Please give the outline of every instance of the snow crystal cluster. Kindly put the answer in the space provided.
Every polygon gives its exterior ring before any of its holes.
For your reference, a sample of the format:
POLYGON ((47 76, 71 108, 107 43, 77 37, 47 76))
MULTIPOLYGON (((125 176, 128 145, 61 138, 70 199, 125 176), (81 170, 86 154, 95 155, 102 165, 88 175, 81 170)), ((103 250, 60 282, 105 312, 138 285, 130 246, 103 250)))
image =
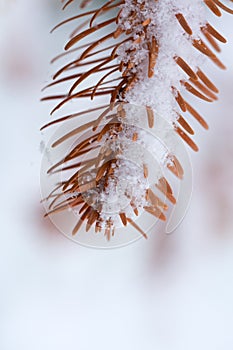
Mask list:
MULTIPOLYGON (((149 205, 146 196, 147 190, 152 185, 156 184, 163 175, 162 170, 168 162, 169 151, 164 143, 151 132, 148 124, 147 115, 147 111, 145 107, 131 104, 122 104, 121 106, 124 111, 124 117, 118 116, 118 122, 122 122, 122 129, 115 134, 114 128, 104 135, 102 139, 101 154, 109 154, 113 161, 111 167, 113 170, 108 178, 100 183, 88 192, 85 199, 89 204, 100 212, 100 224, 104 228, 107 223, 111 221, 115 227, 123 226, 118 214, 123 213, 130 219, 134 219, 135 215, 134 208, 138 209, 139 215, 143 211, 143 207, 149 205)), ((93 170, 88 179, 83 179, 90 181, 94 180, 96 176, 96 170, 93 170)), ((155 119, 155 123, 159 128, 159 120, 155 119)), ((106 160, 109 161, 109 155, 106 160)))
POLYGON ((174 60, 175 57, 180 57, 184 59, 194 71, 203 63, 203 56, 192 45, 192 40, 200 38, 201 32, 200 27, 205 25, 206 21, 204 4, 203 0, 156 0, 138 1, 126 0, 122 8, 119 24, 124 30, 133 29, 132 35, 135 41, 126 43, 119 48, 117 52, 121 61, 125 62, 129 62, 129 52, 134 52, 134 57, 130 57, 131 62, 135 63, 133 71, 137 74, 138 80, 134 87, 126 93, 124 100, 130 103, 149 106, 153 108, 154 112, 170 121, 176 121, 179 108, 174 98, 174 92, 172 86, 182 92, 181 80, 187 78, 187 76, 174 60), (149 79, 147 75, 148 69, 148 47, 146 43, 151 40, 154 35, 158 44, 159 50, 153 77, 149 79), (176 14, 182 14, 191 28, 193 33, 191 36, 186 34, 176 18, 176 14), (148 19, 150 19, 146 32, 146 37, 138 44, 137 39, 141 33, 145 32, 142 23, 148 19), (132 23, 132 13, 135 13, 132 23))

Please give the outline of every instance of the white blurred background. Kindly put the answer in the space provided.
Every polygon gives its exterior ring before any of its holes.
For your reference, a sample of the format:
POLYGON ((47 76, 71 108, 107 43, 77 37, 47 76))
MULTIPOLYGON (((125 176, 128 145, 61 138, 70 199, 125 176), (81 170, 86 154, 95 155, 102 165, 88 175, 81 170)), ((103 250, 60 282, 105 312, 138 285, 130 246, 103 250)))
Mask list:
POLYGON ((225 14, 221 20, 210 18, 228 39, 228 45, 223 47, 221 58, 228 67, 228 71, 220 72, 210 64, 209 73, 221 91, 218 103, 200 107, 210 126, 209 132, 199 129, 196 139, 200 147, 200 153, 191 155, 194 173, 194 189, 190 208, 180 227, 171 235, 166 236, 162 229, 146 241, 142 239, 124 248, 112 250, 95 250, 82 247, 68 240, 53 227, 51 223, 43 218, 44 210, 40 203, 40 189, 41 135, 38 128, 49 120, 49 106, 39 101, 43 85, 50 80, 53 70, 48 63, 63 47, 66 27, 49 36, 50 29, 61 20, 74 13, 76 6, 72 6, 63 14, 59 0, 0 0, 0 58, 1 156, 1 190, 0 299, 0 350, 7 350, 77 350, 104 349, 165 350, 233 350, 233 192, 232 188, 233 172, 233 36, 232 31, 233 17, 225 14))

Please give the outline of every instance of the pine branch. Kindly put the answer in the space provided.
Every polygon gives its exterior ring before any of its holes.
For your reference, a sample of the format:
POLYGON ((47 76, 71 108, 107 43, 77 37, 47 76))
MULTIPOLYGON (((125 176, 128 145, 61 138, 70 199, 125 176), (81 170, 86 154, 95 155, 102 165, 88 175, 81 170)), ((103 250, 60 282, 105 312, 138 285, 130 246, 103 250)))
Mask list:
MULTIPOLYGON (((109 98, 109 105, 69 115, 50 122, 45 127, 82 115, 101 110, 98 118, 78 127, 55 142, 54 148, 71 137, 76 136, 91 128, 89 136, 77 145, 57 164, 50 169, 49 173, 74 169, 75 173, 60 185, 58 194, 51 193, 47 199, 51 200, 49 215, 70 208, 79 208, 80 219, 73 230, 73 235, 77 233, 83 223, 86 222, 86 232, 94 225, 96 232, 104 231, 108 239, 113 235, 119 220, 123 226, 131 225, 146 237, 145 233, 135 224, 135 219, 141 209, 160 219, 165 220, 164 210, 168 208, 166 203, 148 186, 148 166, 142 162, 140 171, 131 161, 126 161, 125 156, 131 149, 129 145, 146 142, 136 128, 125 123, 133 118, 134 111, 132 105, 142 106, 146 111, 146 116, 149 128, 154 129, 156 115, 160 115, 172 126, 175 131, 195 152, 199 148, 193 140, 194 130, 187 119, 193 116, 203 128, 208 129, 208 125, 204 119, 188 101, 188 93, 206 102, 212 102, 217 100, 218 89, 202 69, 203 62, 208 59, 218 67, 225 70, 224 65, 216 55, 220 50, 219 43, 225 43, 226 39, 206 20, 207 9, 219 18, 224 10, 232 15, 233 11, 218 0, 150 0, 146 1, 130 0, 114 0, 106 2, 99 8, 81 13, 58 24, 54 30, 70 22, 85 21, 78 24, 72 32, 69 40, 64 47, 66 52, 56 57, 53 62, 71 54, 77 54, 76 58, 59 69, 54 76, 54 81, 45 88, 69 82, 69 91, 57 96, 47 96, 44 100, 57 99, 61 101, 53 108, 52 114, 70 101, 85 98, 93 100, 104 96, 109 98), (120 207, 116 215, 106 214, 106 205, 116 193, 125 178, 128 178, 128 187, 124 188, 123 198, 130 198, 131 211, 120 207), (113 149, 105 146, 113 139, 117 147, 113 149), (67 200, 58 202, 65 193, 67 200), (87 82, 93 77, 91 85, 87 82), (83 155, 87 158, 81 161, 83 155)), ((159 154, 160 165, 167 168, 181 180, 183 176, 183 169, 176 155, 163 150, 159 154)), ((177 202, 167 178, 158 173, 155 183, 157 188, 173 205, 177 202)), ((80 8, 87 6, 90 1, 82 1, 80 8)), ((63 8, 76 1, 68 0, 63 8)), ((158 147, 151 142, 152 148, 158 147)))

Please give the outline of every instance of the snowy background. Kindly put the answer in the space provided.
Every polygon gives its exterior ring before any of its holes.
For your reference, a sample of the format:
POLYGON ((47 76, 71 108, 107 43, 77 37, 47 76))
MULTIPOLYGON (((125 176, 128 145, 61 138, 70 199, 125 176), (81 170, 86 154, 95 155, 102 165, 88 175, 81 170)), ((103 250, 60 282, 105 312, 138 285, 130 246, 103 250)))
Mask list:
POLYGON ((50 36, 49 31, 56 23, 70 15, 76 6, 70 7, 65 14, 60 11, 61 6, 58 0, 0 0, 0 50, 1 162, 1 196, 0 293, 0 350, 59 350, 63 349, 98 350, 140 349, 153 350, 233 350, 233 192, 232 188, 233 170, 233 60, 233 38, 232 29, 233 17, 225 14, 221 20, 210 19, 228 39, 228 45, 223 47, 221 58, 228 67, 228 71, 220 72, 211 64, 208 71, 221 91, 218 103, 200 106, 210 126, 209 132, 199 129, 196 139, 200 147, 200 154, 191 154, 194 173, 194 188, 190 208, 180 227, 170 236, 158 232, 147 241, 142 239, 124 248, 112 250, 97 250, 84 248, 68 240, 53 227, 49 220, 43 219, 44 210, 40 203, 40 165, 42 156, 40 148, 42 137, 38 129, 49 119, 49 106, 39 102, 41 88, 49 80, 53 70, 49 65, 51 58, 61 50, 64 42, 65 28, 50 36))

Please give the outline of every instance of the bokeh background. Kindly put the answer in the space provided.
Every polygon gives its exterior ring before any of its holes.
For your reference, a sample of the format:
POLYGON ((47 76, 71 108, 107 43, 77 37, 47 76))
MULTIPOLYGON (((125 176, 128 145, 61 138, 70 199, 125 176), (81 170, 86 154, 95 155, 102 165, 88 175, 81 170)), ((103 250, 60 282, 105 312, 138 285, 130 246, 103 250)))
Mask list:
POLYGON ((162 228, 147 241, 142 239, 133 244, 120 249, 106 250, 97 250, 85 248, 70 241, 57 231, 49 221, 43 218, 44 210, 40 202, 40 167, 44 143, 39 127, 49 119, 49 106, 39 101, 41 89, 50 79, 54 69, 48 64, 52 57, 61 51, 66 36, 66 27, 49 36, 50 29, 61 20, 76 12, 76 6, 72 6, 63 14, 59 0, 0 0, 0 101, 1 119, 0 138, 1 160, 1 184, 0 305, 0 350, 77 350, 104 349, 189 350, 233 350, 233 192, 232 188, 233 172, 233 51, 232 16, 224 14, 221 20, 211 18, 211 22, 228 38, 228 45, 223 47, 221 58, 228 67, 227 71, 219 72, 211 63, 207 69, 221 92, 217 103, 207 105, 197 103, 210 125, 208 133, 200 129, 196 136, 200 149, 199 154, 191 154, 194 174, 193 195, 188 212, 179 228, 171 235, 164 235, 162 228))

